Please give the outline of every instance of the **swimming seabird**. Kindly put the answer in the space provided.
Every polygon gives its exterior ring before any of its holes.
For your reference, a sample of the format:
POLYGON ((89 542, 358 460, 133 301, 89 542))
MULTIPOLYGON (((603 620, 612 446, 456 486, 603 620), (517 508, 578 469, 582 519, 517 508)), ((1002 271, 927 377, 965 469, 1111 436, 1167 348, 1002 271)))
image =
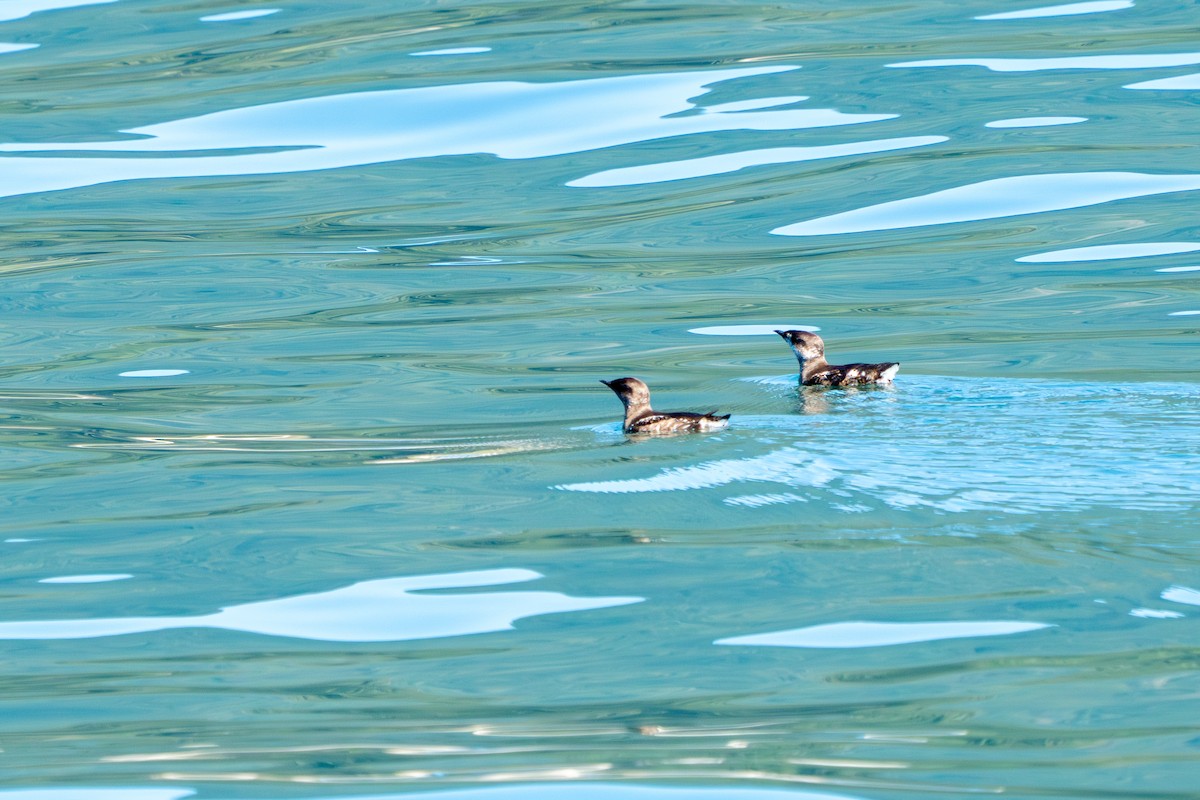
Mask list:
POLYGON ((667 434, 689 432, 705 432, 721 429, 728 425, 729 415, 717 416, 714 411, 704 414, 689 412, 658 412, 651 409, 649 389, 643 381, 633 377, 626 377, 602 382, 618 395, 625 407, 623 428, 626 433, 637 434, 667 434))
POLYGON ((889 385, 900 368, 899 362, 871 363, 855 363, 843 365, 829 365, 825 359, 823 340, 814 333, 797 330, 777 331, 777 334, 790 344, 800 364, 800 384, 805 385, 820 385, 836 387, 846 387, 866 385, 889 385))

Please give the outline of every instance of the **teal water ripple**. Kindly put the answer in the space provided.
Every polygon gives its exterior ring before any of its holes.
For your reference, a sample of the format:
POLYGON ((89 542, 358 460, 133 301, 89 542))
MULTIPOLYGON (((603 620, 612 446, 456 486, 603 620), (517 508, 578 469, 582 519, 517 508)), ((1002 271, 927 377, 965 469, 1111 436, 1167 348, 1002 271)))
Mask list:
POLYGON ((1194 5, 1184 2, 987 3, 502 3, 174 4, 151 0, 0 2, 0 480, 0 633, 7 634, 0 663, 0 798, 55 799, 526 797, 666 798, 1187 797, 1194 780, 1197 593, 1197 337, 1194 5), (835 361, 902 361, 894 391, 801 392, 779 327, 820 330, 835 361), (716 435, 634 441, 619 431, 620 406, 599 377, 641 376, 663 408, 721 409, 734 423, 716 435))

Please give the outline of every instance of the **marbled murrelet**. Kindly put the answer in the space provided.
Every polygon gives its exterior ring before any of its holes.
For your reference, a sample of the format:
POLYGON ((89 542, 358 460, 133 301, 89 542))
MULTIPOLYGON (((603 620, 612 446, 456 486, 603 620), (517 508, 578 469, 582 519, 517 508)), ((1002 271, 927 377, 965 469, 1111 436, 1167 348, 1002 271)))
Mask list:
POLYGON ((730 415, 719 416, 712 412, 705 414, 690 412, 658 412, 651 409, 649 390, 645 383, 633 376, 602 382, 618 395, 625 407, 623 428, 626 433, 637 434, 669 434, 689 432, 703 432, 721 429, 727 426, 730 415))
POLYGON ((800 364, 800 384, 805 385, 820 385, 836 387, 849 387, 867 385, 889 385, 900 368, 899 363, 891 362, 869 364, 865 363, 855 363, 843 365, 830 365, 825 361, 824 342, 820 337, 810 332, 797 330, 777 331, 778 335, 790 344, 800 364))

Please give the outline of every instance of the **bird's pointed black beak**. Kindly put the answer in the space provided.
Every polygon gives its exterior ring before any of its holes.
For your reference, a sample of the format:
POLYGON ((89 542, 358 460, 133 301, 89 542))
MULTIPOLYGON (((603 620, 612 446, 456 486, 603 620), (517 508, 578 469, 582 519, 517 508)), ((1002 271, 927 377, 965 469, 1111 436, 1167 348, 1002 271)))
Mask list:
POLYGON ((786 331, 778 330, 773 331, 776 333, 786 340, 788 339, 788 332, 786 331))
POLYGON ((611 382, 603 379, 599 382, 607 386, 611 389, 612 387, 611 382))

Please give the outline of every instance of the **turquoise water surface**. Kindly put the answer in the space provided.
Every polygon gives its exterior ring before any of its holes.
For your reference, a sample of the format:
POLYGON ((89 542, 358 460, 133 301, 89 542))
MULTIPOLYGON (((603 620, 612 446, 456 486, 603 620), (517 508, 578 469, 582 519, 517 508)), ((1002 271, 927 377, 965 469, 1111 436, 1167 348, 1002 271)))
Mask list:
POLYGON ((0 437, 4 477, 0 526, 0 800, 433 798, 437 800, 891 800, 942 797, 1181 799, 1200 797, 1200 380, 1200 61, 1195 4, 1186 0, 892 2, 290 2, 0 0, 0 437), (833 361, 902 361, 895 387, 851 391, 800 389, 780 327, 820 330, 833 361), (620 433, 620 404, 599 379, 642 377, 661 407, 732 413, 730 428, 710 435, 634 439, 620 433))

